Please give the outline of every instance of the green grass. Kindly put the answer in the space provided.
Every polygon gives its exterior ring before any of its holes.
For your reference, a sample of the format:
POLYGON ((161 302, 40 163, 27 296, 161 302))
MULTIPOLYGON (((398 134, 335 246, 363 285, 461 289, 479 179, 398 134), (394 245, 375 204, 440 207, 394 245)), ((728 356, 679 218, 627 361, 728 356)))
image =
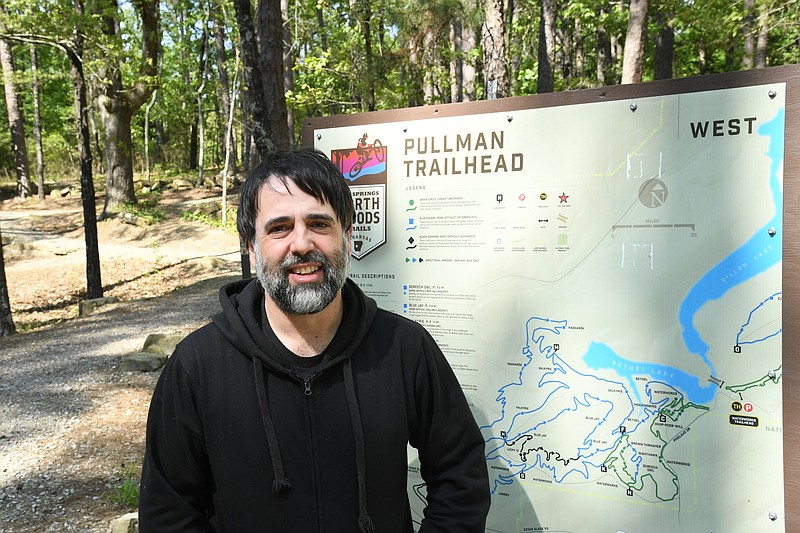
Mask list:
POLYGON ((202 213, 183 212, 180 219, 199 222, 207 225, 223 229, 228 232, 233 234, 237 233, 236 222, 236 216, 237 212, 235 208, 229 208, 227 214, 227 219, 225 225, 223 226, 221 218, 214 216, 210 216, 202 213))
POLYGON ((152 192, 144 194, 140 193, 137 203, 130 203, 122 205, 122 210, 138 217, 149 223, 154 223, 164 221, 166 216, 164 211, 160 208, 159 203, 162 195, 158 192, 152 192))
POLYGON ((123 464, 121 474, 122 479, 121 484, 111 489, 107 496, 109 500, 118 505, 130 508, 137 508, 139 501, 139 480, 136 468, 129 466, 123 464))

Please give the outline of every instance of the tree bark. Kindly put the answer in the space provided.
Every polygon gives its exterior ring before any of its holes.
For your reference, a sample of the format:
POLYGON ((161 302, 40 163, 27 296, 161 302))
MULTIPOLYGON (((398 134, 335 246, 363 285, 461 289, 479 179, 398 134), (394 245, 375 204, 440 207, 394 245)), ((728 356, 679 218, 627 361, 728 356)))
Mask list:
POLYGON ((31 60, 32 90, 34 119, 33 128, 34 138, 36 146, 37 164, 37 195, 39 199, 45 199, 44 176, 43 149, 42 142, 42 129, 40 109, 40 89, 39 84, 37 55, 35 46, 32 43, 29 47, 31 60))
POLYGON ((768 6, 762 4, 759 14, 758 21, 758 36, 756 50, 756 56, 755 69, 767 68, 767 51, 769 28, 769 11, 768 6))
MULTIPOLYGON (((289 3, 288 0, 281 0, 281 7, 283 34, 283 79, 284 93, 290 91, 294 91, 294 72, 293 68, 295 61, 295 43, 292 34, 290 23, 289 3)), ((287 126, 289 134, 290 146, 294 144, 295 120, 294 112, 293 108, 287 107, 287 126)))
POLYGON ((605 24, 605 10, 601 8, 599 15, 599 21, 596 34, 597 36, 597 52, 596 54, 597 70, 596 74, 599 84, 605 85, 608 75, 609 68, 612 63, 612 49, 611 42, 608 36, 605 24))
POLYGON ((450 38, 452 57, 450 64, 450 102, 461 102, 463 98, 464 51, 462 41, 462 22, 459 20, 452 20, 450 26, 450 38))
POLYGON ((655 62, 654 67, 654 79, 658 80, 669 79, 673 78, 674 44, 675 38, 674 29, 671 23, 663 13, 657 13, 656 18, 658 25, 660 28, 656 38, 655 62))
MULTIPOLYGON (((250 0, 233 0, 239 30, 244 76, 244 84, 243 88, 247 94, 242 98, 248 116, 245 120, 250 123, 251 127, 248 131, 252 136, 259 156, 275 150, 276 146, 274 141, 268 114, 264 86, 259 59, 259 50, 254 26, 251 14, 251 5, 250 0)), ((274 2, 274 0, 264 0, 264 2, 274 2)), ((249 151, 247 146, 244 151, 249 151)))
POLYGON ((744 0, 744 16, 742 22, 742 31, 744 38, 743 68, 748 70, 754 68, 755 64, 755 51, 756 47, 755 24, 756 11, 755 0, 744 0))
MULTIPOLYGON (((79 154, 81 171, 80 177, 86 251, 87 299, 99 298, 103 296, 97 230, 97 216, 94 186, 92 172, 92 158, 90 145, 89 114, 87 99, 86 83, 83 67, 83 37, 79 31, 75 31, 73 37, 74 48, 67 51, 71 66, 70 71, 73 85, 79 154)), ((78 15, 82 15, 84 11, 82 0, 73 0, 74 9, 78 15)), ((129 122, 127 131, 131 131, 129 122)))
POLYGON ((261 73, 263 82, 266 110, 272 136, 272 140, 277 150, 288 150, 291 144, 288 127, 288 111, 285 98, 283 63, 283 21, 279 0, 261 0, 256 10, 256 20, 261 73))
POLYGON ((644 52, 646 37, 648 4, 648 0, 631 0, 628 25, 623 55, 622 84, 639 83, 642 81, 644 57, 644 52))
POLYGON ((19 97, 14 84, 15 67, 10 42, 0 38, 0 65, 2 69, 7 113, 15 160, 15 167, 17 178, 17 193, 19 197, 26 198, 31 194, 30 185, 28 156, 24 128, 24 117, 19 97))
POLYGON ((505 45, 506 39, 506 32, 504 12, 504 0, 485 0, 485 19, 482 36, 484 55, 484 72, 486 95, 487 99, 503 98, 509 96, 509 79, 505 45))
POLYGON ((474 59, 470 57, 469 52, 478 47, 478 39, 476 30, 471 24, 467 23, 462 27, 462 48, 466 56, 463 63, 463 73, 462 77, 463 91, 463 101, 475 101, 477 98, 477 70, 474 59))
MULTIPOLYGON (((104 218, 119 210, 122 205, 136 201, 133 183, 133 146, 131 138, 131 122, 133 114, 145 103, 157 86, 157 80, 160 43, 158 32, 159 9, 157 0, 133 0, 133 4, 141 20, 142 50, 138 76, 132 87, 123 86, 120 64, 107 64, 106 76, 109 81, 99 99, 106 132, 106 195, 102 217, 104 218)), ((105 21, 103 29, 107 36, 115 39, 119 32, 118 16, 119 8, 115 0, 107 0, 103 14, 105 21)))
POLYGON ((5 272, 4 260, 2 246, 2 235, 0 231, 0 336, 4 337, 14 334, 16 330, 13 320, 5 272))
POLYGON ((541 11, 538 42, 537 93, 546 93, 553 92, 554 88, 554 69, 553 65, 555 53, 555 31, 556 9, 556 0, 540 0, 540 7, 541 11))
MULTIPOLYGON (((218 3, 215 1, 213 8, 213 14, 217 70, 219 79, 219 95, 222 115, 227 118, 231 113, 231 103, 232 95, 226 62, 227 58, 227 52, 225 46, 225 21, 218 3)), ((236 143, 232 142, 229 149, 225 148, 227 156, 226 155, 225 166, 232 172, 236 172, 238 155, 237 157, 236 143)), ((223 135, 221 143, 223 147, 227 147, 229 141, 223 135)), ((223 128, 224 132, 228 130, 223 128)))

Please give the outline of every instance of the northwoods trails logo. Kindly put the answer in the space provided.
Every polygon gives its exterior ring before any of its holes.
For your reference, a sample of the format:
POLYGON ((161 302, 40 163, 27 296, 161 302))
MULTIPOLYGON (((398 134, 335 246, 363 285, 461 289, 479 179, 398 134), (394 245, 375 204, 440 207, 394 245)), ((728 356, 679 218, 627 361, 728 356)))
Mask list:
POLYGON ((355 217, 352 236, 352 257, 358 260, 362 259, 382 245, 386 243, 386 224, 387 176, 386 167, 387 149, 378 138, 370 143, 366 132, 358 140, 355 148, 338 149, 331 152, 331 159, 339 168, 344 178, 349 181, 355 208, 355 217))

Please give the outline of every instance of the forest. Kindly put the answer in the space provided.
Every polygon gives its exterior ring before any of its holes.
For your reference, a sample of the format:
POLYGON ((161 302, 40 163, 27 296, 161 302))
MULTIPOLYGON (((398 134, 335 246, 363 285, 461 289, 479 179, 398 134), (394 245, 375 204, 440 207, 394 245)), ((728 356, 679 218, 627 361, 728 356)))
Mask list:
MULTIPOLYGON (((218 176, 235 176, 258 161, 258 153, 298 146, 303 118, 508 97, 769 67, 800 62, 800 4, 791 0, 263 0, 4 0, 0 9, 0 56, 5 94, 0 115, 0 183, 14 188, 15 196, 44 198, 48 183, 80 181, 87 241, 87 297, 102 295, 102 286, 92 258, 94 224, 138 200, 135 183, 180 174, 199 186, 217 185, 218 176)), ((7 333, 11 323, 3 279, 0 275, 0 332, 7 333)))

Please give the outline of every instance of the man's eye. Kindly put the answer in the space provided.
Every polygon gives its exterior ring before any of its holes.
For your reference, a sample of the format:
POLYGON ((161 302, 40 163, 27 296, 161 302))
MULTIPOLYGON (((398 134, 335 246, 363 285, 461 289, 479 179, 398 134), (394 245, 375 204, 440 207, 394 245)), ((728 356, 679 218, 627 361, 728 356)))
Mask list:
POLYGON ((273 226, 269 228, 268 233, 272 234, 277 233, 281 233, 287 231, 288 231, 289 227, 285 225, 276 225, 278 226, 273 226))

